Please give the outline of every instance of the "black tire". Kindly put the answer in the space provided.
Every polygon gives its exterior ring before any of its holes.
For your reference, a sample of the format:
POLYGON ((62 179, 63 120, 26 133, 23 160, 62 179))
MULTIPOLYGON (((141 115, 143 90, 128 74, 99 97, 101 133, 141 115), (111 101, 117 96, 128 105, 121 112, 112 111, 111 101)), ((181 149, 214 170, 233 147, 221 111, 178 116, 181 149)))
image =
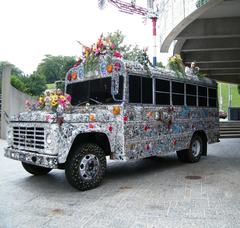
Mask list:
POLYGON ((86 143, 81 145, 72 152, 68 158, 66 163, 65 174, 68 181, 72 186, 79 190, 83 191, 87 190, 92 189, 100 185, 104 177, 106 169, 106 157, 103 149, 96 144, 92 143, 86 143))
POLYGON ((49 173, 52 169, 51 168, 47 168, 34 165, 22 162, 22 165, 25 170, 31 174, 36 175, 45 175, 49 173))
POLYGON ((181 150, 182 151, 177 151, 177 155, 180 161, 191 163, 194 163, 199 161, 203 153, 203 149, 204 147, 202 138, 198 135, 197 134, 193 136, 191 140, 190 147, 189 149, 181 150))
POLYGON ((177 155, 178 159, 182 162, 188 162, 187 153, 188 153, 188 149, 183 149, 185 150, 181 150, 177 151, 177 155))

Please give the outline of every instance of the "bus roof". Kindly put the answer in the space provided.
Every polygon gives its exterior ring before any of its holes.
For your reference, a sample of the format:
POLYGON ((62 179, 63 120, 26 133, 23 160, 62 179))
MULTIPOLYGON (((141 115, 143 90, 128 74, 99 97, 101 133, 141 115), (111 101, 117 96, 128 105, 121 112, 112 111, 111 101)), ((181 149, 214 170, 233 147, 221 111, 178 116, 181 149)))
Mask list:
POLYGON ((65 81, 67 85, 68 84, 76 83, 82 81, 90 80, 100 78, 111 77, 119 75, 125 76, 130 75, 137 75, 149 77, 169 80, 173 80, 187 82, 212 86, 216 86, 217 82, 206 77, 201 77, 194 75, 190 75, 180 76, 175 72, 171 70, 164 68, 148 66, 145 66, 139 63, 140 62, 129 61, 117 58, 112 58, 112 61, 108 63, 104 60, 100 60, 98 64, 90 66, 87 66, 83 63, 70 69, 66 75, 65 81))

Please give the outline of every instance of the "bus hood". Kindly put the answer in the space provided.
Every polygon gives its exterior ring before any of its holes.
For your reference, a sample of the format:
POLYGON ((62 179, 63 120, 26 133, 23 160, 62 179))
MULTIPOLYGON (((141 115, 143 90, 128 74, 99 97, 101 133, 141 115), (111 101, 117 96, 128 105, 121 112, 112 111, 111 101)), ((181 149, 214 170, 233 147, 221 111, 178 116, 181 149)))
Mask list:
MULTIPOLYGON (((99 122, 110 122, 122 119, 123 111, 123 106, 121 105, 97 105, 95 106, 88 106, 74 107, 71 113, 65 113, 61 114, 61 117, 63 117, 64 122, 99 122)), ((28 112, 23 112, 15 115, 10 118, 11 123, 12 122, 47 122, 51 123, 52 122, 56 122, 58 116, 57 113, 51 113, 44 111, 30 111, 28 112)))

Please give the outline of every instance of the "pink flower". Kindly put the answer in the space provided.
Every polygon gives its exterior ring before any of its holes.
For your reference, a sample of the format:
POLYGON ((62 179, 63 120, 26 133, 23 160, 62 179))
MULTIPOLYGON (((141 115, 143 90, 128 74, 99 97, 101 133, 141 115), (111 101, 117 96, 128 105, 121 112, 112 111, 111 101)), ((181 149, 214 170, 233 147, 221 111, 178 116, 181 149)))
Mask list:
POLYGON ((111 49, 115 49, 116 47, 117 46, 113 43, 112 42, 111 49))
POLYGON ((28 100, 26 100, 25 103, 26 106, 31 106, 31 102, 28 100))
POLYGON ((122 56, 120 52, 116 51, 115 51, 113 56, 117 58, 122 58, 122 56))
POLYGON ((66 98, 67 101, 70 102, 71 102, 72 98, 69 94, 66 98))

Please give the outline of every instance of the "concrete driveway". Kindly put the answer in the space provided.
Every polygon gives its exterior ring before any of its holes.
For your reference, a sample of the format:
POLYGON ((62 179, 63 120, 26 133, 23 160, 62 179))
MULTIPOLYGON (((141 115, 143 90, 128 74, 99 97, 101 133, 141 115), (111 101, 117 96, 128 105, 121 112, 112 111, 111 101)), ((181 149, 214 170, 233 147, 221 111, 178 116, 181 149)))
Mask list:
POLYGON ((209 145, 208 149, 209 157, 203 157, 199 163, 193 164, 186 164, 180 163, 175 155, 168 156, 163 158, 149 159, 126 162, 108 162, 107 174, 101 186, 91 191, 80 192, 71 187, 66 181, 64 171, 53 170, 48 176, 34 177, 23 170, 20 162, 3 157, 3 148, 7 143, 1 139, 0 143, 0 227, 6 228, 19 227, 99 227, 168 227, 207 227, 218 227, 240 227, 240 139, 226 139, 217 144, 209 145))

